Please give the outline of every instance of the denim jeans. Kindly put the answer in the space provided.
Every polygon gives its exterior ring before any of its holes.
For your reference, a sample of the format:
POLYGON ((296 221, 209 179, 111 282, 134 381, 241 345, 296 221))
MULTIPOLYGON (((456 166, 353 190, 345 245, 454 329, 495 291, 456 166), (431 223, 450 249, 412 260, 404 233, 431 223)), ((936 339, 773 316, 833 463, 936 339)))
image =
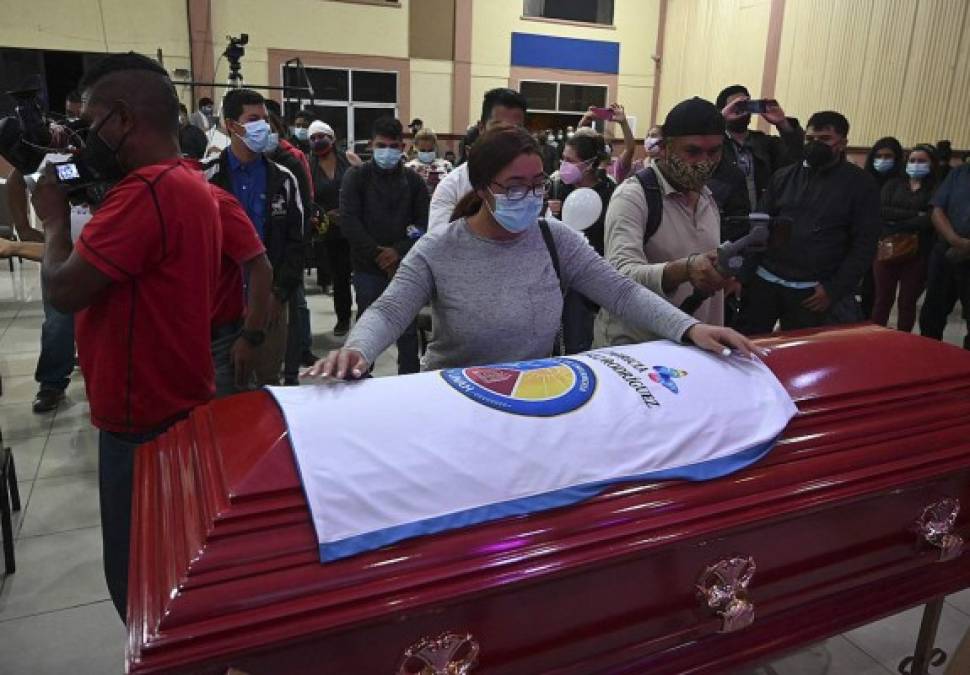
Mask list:
POLYGON ((289 301, 288 310, 289 314, 288 319, 287 340, 283 372, 285 378, 298 378, 303 354, 310 351, 312 346, 312 337, 310 323, 310 314, 306 300, 304 284, 300 284, 294 291, 289 301))
POLYGON ((242 328, 242 322, 235 322, 213 330, 211 343, 211 347, 215 376, 216 398, 221 398, 244 391, 236 386, 234 367, 231 356, 231 348, 240 335, 242 328))
POLYGON ((970 350, 970 262, 953 263, 945 258, 948 246, 945 242, 937 242, 930 254, 926 292, 920 314, 919 321, 921 335, 941 341, 949 318, 957 302, 961 303, 962 314, 966 324, 966 332, 963 343, 964 349, 970 350))
POLYGON ((41 350, 35 372, 35 379, 39 384, 41 390, 50 390, 63 391, 68 386, 75 363, 74 324, 74 314, 60 312, 47 302, 46 295, 43 303, 44 317, 41 332, 41 350))
POLYGON ((126 616, 132 494, 135 451, 141 444, 151 441, 162 433, 164 429, 138 434, 117 434, 101 430, 99 437, 99 489, 103 550, 103 559, 105 578, 111 599, 122 621, 126 623, 126 616))
MULTIPOLYGON (((354 272, 353 281, 358 310, 358 320, 372 303, 377 300, 390 283, 389 279, 385 276, 354 272)), ((398 374, 404 374, 415 373, 420 371, 419 353, 416 321, 412 321, 403 334, 397 341, 398 357, 398 374)))

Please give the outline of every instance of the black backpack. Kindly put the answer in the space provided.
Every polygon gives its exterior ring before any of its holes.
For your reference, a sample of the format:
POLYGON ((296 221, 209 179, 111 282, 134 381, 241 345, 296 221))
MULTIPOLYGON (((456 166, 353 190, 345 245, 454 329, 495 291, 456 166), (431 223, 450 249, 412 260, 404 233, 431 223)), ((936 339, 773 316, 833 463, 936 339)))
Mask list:
POLYGON ((648 211, 643 241, 645 246, 650 238, 657 232, 662 222, 663 208, 663 196, 655 170, 648 166, 634 174, 642 187, 646 199, 648 211))

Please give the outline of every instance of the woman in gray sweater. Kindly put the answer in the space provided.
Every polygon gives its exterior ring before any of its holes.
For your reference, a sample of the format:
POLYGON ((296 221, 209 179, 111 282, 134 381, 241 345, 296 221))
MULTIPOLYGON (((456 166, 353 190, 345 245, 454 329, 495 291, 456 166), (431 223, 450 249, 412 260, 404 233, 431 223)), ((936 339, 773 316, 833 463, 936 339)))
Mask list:
MULTIPOLYGON (((506 124, 493 125, 474 145, 467 165, 473 190, 457 204, 451 225, 423 236, 402 261, 386 291, 362 316, 350 334, 343 349, 332 352, 304 373, 310 377, 357 378, 363 376, 381 353, 398 338, 426 303, 431 303, 434 333, 421 367, 427 370, 542 358, 551 355, 562 315, 562 289, 541 229, 537 224, 544 199, 546 179, 538 146, 526 130, 506 124)), ((689 343, 720 354, 734 349, 747 357, 754 346, 734 330, 699 323, 657 295, 620 274, 598 255, 580 234, 555 221, 547 224, 559 261, 562 285, 576 290, 629 323, 674 341, 689 343)))

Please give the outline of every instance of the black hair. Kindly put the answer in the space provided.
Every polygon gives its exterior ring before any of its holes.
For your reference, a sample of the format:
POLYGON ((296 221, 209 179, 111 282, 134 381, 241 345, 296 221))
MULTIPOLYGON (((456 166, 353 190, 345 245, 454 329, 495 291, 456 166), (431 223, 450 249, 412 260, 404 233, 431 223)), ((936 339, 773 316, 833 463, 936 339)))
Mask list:
POLYGON ((249 89, 231 89, 225 94, 222 104, 222 114, 225 119, 237 121, 242 116, 245 105, 265 105, 265 100, 263 96, 257 92, 249 89))
POLYGON ((484 96, 482 108, 481 112, 480 123, 485 124, 490 119, 493 108, 497 105, 510 108, 520 108, 525 114, 527 111, 527 100, 521 93, 509 88, 496 88, 488 91, 484 96))
POLYGON ((79 84, 80 91, 89 91, 89 102, 109 106, 116 101, 124 101, 139 118, 170 134, 178 131, 178 97, 166 70, 156 61, 146 56, 132 52, 106 56, 85 73, 79 84))
POLYGON ((942 161, 937 147, 928 143, 923 143, 915 146, 910 150, 910 153, 917 151, 925 152, 930 158, 930 174, 923 179, 922 184, 922 188, 928 193, 932 193, 941 179, 942 171, 942 161))
POLYGON ((281 138, 285 138, 288 131, 286 123, 280 115, 268 110, 268 122, 273 132, 279 134, 281 138))
POLYGON ((750 97, 749 91, 744 85, 736 84, 724 88, 717 96, 715 103, 716 107, 721 111, 727 105, 728 99, 737 94, 742 94, 750 97))
POLYGON ((488 188, 496 176, 508 165, 523 154, 539 155, 539 146, 531 135, 526 129, 506 123, 499 123, 490 126, 470 149, 468 157, 468 178, 473 190, 466 194, 456 205, 451 216, 451 221, 474 215, 481 209, 483 202, 476 191, 488 188))
POLYGON ((879 138, 868 153, 864 166, 864 170, 874 176, 877 180, 881 184, 891 177, 904 175, 904 164, 903 149, 901 144, 894 136, 879 138), (893 169, 887 174, 880 174, 875 171, 874 164, 876 153, 880 150, 886 148, 890 149, 894 155, 895 163, 893 169))
POLYGON ((806 128, 811 127, 816 130, 820 130, 828 127, 832 128, 835 132, 844 137, 848 136, 850 125, 846 117, 837 111, 821 111, 813 114, 807 121, 806 128))
POLYGON ((952 156, 952 146, 950 140, 938 140, 935 147, 938 158, 942 161, 949 162, 952 156))
POLYGON ((184 103, 179 103, 179 112, 187 114, 188 112, 187 108, 184 103))
POLYGON ((312 122, 319 119, 319 116, 314 111, 307 109, 301 109, 293 117, 294 121, 299 118, 303 118, 308 120, 312 122))
POLYGON ((198 106, 201 107, 207 105, 213 105, 214 103, 213 99, 206 97, 201 97, 198 101, 198 106))
POLYGON ((264 102, 269 113, 282 117, 282 108, 277 100, 269 98, 265 98, 264 102))
POLYGON ((572 148, 581 161, 586 162, 591 161, 590 169, 596 170, 601 164, 609 159, 610 155, 606 153, 605 148, 606 143, 604 137, 598 133, 583 133, 577 132, 570 138, 566 140, 565 145, 572 148))
POLYGON ((372 139, 381 136, 398 140, 403 140, 403 128, 401 123, 398 119, 388 116, 384 116, 375 120, 372 126, 371 135, 372 139))
POLYGON ((159 75, 168 78, 168 73, 158 62, 146 56, 132 52, 110 55, 97 62, 90 70, 86 71, 79 84, 79 89, 83 91, 92 87, 99 81, 110 74, 123 71, 143 71, 159 75))
POLYGON ((65 101, 69 103, 79 103, 83 102, 82 95, 79 89, 74 89, 69 92, 66 96, 65 101))

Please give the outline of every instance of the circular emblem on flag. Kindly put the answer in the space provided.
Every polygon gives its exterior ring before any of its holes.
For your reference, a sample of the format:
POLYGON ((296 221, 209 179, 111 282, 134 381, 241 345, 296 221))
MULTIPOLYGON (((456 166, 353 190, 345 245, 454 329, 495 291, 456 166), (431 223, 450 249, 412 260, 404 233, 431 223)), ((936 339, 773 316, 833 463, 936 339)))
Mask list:
POLYGON ((513 414, 546 417, 568 413, 582 406, 592 397, 596 384, 595 374, 589 366, 573 359, 557 357, 532 361, 464 368, 447 369, 440 372, 449 385, 472 400, 492 408, 513 414))

